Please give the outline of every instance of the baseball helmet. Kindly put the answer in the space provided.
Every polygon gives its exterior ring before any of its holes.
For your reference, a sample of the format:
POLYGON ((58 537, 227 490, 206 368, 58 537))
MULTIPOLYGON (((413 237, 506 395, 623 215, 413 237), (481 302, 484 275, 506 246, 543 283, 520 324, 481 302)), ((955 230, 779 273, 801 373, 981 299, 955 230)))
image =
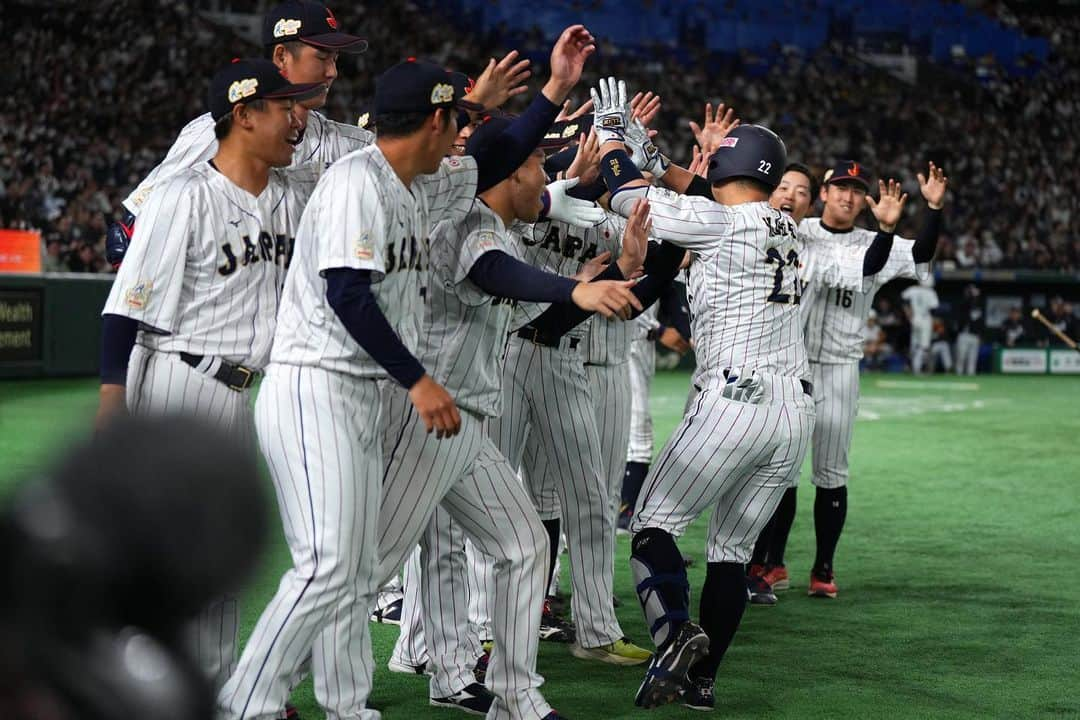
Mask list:
POLYGON ((719 147, 710 159, 706 177, 711 184, 734 178, 750 178, 758 181, 771 191, 778 186, 787 165, 786 147, 781 139, 769 129, 758 125, 740 125, 731 131, 720 143, 719 147))

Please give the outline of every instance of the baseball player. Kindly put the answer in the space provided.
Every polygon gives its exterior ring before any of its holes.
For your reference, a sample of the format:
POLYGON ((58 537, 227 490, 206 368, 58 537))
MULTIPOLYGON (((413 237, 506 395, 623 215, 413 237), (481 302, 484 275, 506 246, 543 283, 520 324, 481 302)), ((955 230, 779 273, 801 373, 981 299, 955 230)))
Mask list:
POLYGON ((918 278, 917 284, 907 287, 900 293, 911 328, 910 354, 913 373, 917 375, 922 374, 930 351, 933 333, 933 318, 932 311, 939 307, 939 299, 935 290, 933 276, 928 273, 918 278))
MULTIPOLYGON (((310 0, 288 0, 270 8, 263 19, 262 41, 273 62, 288 79, 295 83, 320 83, 325 91, 304 102, 309 109, 321 108, 326 103, 326 94, 337 76, 336 61, 340 52, 359 53, 366 50, 368 41, 341 31, 334 15, 324 4, 310 0)), ((195 118, 184 127, 162 162, 149 173, 123 202, 123 220, 109 224, 106 240, 106 256, 114 267, 120 264, 128 247, 135 221, 153 190, 174 175, 213 157, 217 149, 214 120, 209 112, 195 118)), ((374 138, 373 133, 358 127, 334 122, 317 112, 311 112, 304 127, 294 141, 296 149, 291 164, 298 166, 313 162, 328 163, 353 150, 370 144, 374 138)))
POLYGON ((982 338, 985 328, 985 320, 980 297, 981 293, 978 287, 972 283, 964 287, 964 295, 956 313, 959 325, 956 343, 956 355, 957 359, 956 370, 957 375, 975 375, 982 338))
MULTIPOLYGON (((459 433, 463 421, 452 398, 416 358, 427 284, 429 235, 435 224, 463 216, 481 193, 511 174, 538 144, 594 48, 591 35, 580 25, 565 30, 552 53, 552 78, 529 107, 500 138, 499 148, 473 158, 446 157, 457 134, 456 109, 480 110, 457 96, 448 71, 413 58, 392 67, 377 79, 374 102, 377 142, 336 161, 324 174, 305 209, 297 238, 307 249, 287 275, 270 364, 255 407, 256 430, 271 471, 294 564, 260 618, 233 674, 218 697, 222 714, 229 718, 261 718, 279 715, 289 694, 289 680, 310 651, 315 672, 317 699, 332 717, 378 718, 379 714, 366 706, 372 667, 366 619, 379 583, 398 569, 382 574, 378 561, 380 485, 384 472, 381 386, 394 381, 408 390, 399 400, 412 403, 426 430, 446 439, 459 433), (356 671, 333 672, 325 665, 336 660, 341 670, 349 660, 356 671)), ((519 570, 528 560, 519 556, 510 562, 519 570)))
MULTIPOLYGON (((648 197, 653 207, 655 236, 691 250, 688 291, 698 365, 693 381, 698 392, 689 411, 651 469, 634 514, 631 562, 644 612, 658 651, 637 694, 636 704, 649 708, 681 698, 693 708, 712 709, 715 672, 738 626, 747 601, 744 570, 753 543, 808 449, 814 413, 798 306, 800 293, 812 282, 824 277, 851 285, 861 282, 863 258, 860 252, 821 252, 810 267, 799 258, 796 226, 790 217, 766 203, 786 167, 786 149, 777 135, 758 125, 735 127, 710 160, 707 180, 712 183, 713 200, 648 187, 623 144, 630 124, 625 101, 625 87, 611 79, 594 92, 594 122, 603 143, 602 175, 612 192, 612 209, 622 214, 636 198, 648 197), (701 627, 689 621, 689 585, 675 539, 701 511, 716 506, 711 520, 707 575, 701 602, 701 627)), ((654 148, 651 153, 635 140, 631 152, 649 171, 665 175, 674 169, 654 148)), ((692 176, 681 168, 668 183, 686 186, 692 176)))
MULTIPOLYGON (((268 60, 243 60, 216 73, 209 88, 210 114, 219 140, 213 158, 171 176, 147 204, 127 261, 121 267, 103 311, 102 380, 99 423, 125 408, 140 414, 191 413, 207 417, 230 430, 252 436, 248 390, 268 360, 285 270, 290 261, 302 208, 317 179, 318 165, 281 172, 292 161, 293 145, 302 125, 298 103, 323 93, 321 84, 291 85, 268 60)), ((235 599, 229 598, 207 610, 199 620, 197 648, 203 668, 220 687, 235 663, 237 626, 235 599)))
MULTIPOLYGON (((858 360, 863 356, 862 333, 876 290, 894 277, 926 277, 936 248, 948 181, 942 170, 930 162, 928 175, 918 174, 920 190, 929 207, 922 227, 915 241, 897 237, 884 267, 856 289, 834 289, 802 304, 804 331, 814 386, 817 417, 813 439, 813 482, 817 489, 814 510, 817 550, 807 593, 815 597, 836 598, 838 591, 834 575, 833 560, 847 512, 848 455, 859 396, 858 360)), ((819 195, 825 205, 822 217, 804 219, 799 226, 800 236, 805 236, 810 247, 820 245, 854 248, 869 244, 875 233, 854 224, 867 201, 868 175, 865 166, 854 161, 842 161, 827 173, 819 195)), ((785 544, 796 512, 796 490, 793 486, 783 495, 773 526, 762 576, 773 589, 785 589, 791 585, 784 561, 785 544)))

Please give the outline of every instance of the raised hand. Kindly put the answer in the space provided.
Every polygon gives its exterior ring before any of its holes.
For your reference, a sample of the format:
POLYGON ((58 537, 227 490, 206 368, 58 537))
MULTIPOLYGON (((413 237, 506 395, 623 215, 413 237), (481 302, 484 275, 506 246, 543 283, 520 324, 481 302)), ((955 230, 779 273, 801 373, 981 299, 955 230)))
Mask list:
POLYGON ((471 101, 481 104, 487 110, 501 106, 510 98, 527 91, 526 81, 531 75, 529 60, 518 60, 519 54, 514 49, 497 62, 492 57, 485 69, 477 79, 475 85, 466 97, 471 101))
POLYGON ((549 219, 564 222, 579 228, 588 228, 604 220, 606 216, 605 211, 593 202, 569 196, 566 191, 579 183, 579 178, 571 178, 550 183, 546 189, 548 196, 549 204, 547 215, 549 219))
POLYGON ((650 207, 648 200, 643 197, 636 200, 627 221, 623 234, 622 252, 617 262, 624 277, 632 277, 643 265, 648 247, 648 239, 652 229, 652 221, 649 215, 650 207))
MULTIPOLYGON (((641 124, 648 128, 657 115, 661 107, 661 97, 650 91, 645 93, 640 92, 636 93, 630 101, 630 113, 633 118, 639 120, 641 124)), ((654 135, 656 131, 650 131, 650 138, 654 135)))
POLYGON ((885 232, 893 232, 902 215, 903 209, 909 196, 902 192, 902 184, 890 178, 887 185, 883 180, 879 180, 879 199, 875 201, 872 196, 867 195, 866 200, 879 224, 879 228, 885 232))
POLYGON ((917 174, 921 193, 931 209, 940 210, 944 205, 948 182, 943 170, 930 161, 929 166, 929 177, 925 176, 921 173, 917 174))
POLYGON ((736 118, 732 108, 725 109, 725 105, 721 102, 713 113, 712 103, 706 103, 703 124, 699 126, 696 122, 690 121, 689 126, 694 135, 696 142, 704 152, 711 153, 716 151, 720 147, 720 142, 733 129, 740 124, 740 120, 736 118))
POLYGON ((582 133, 580 137, 575 158, 566 172, 566 179, 579 178, 582 185, 590 185, 596 181, 599 176, 600 147, 595 130, 591 127, 587 135, 582 133))
POLYGON ((580 79, 585 61, 596 49, 594 38, 582 24, 567 27, 560 36, 552 51, 550 60, 551 70, 551 77, 544 90, 544 95, 557 104, 561 104, 574 86, 580 79), (547 93, 550 89, 552 94, 547 93))
POLYGON ((698 145, 694 145, 692 149, 692 159, 687 169, 689 173, 702 177, 706 177, 709 163, 712 153, 704 153, 698 145))
POLYGON ((612 77, 599 79, 597 88, 591 88, 591 93, 594 110, 594 128, 600 144, 611 141, 623 142, 629 121, 629 105, 626 100, 627 92, 625 82, 612 77))
POLYGON ((568 121, 576 119, 592 111, 593 107, 593 103, 591 97, 575 110, 570 111, 570 100, 566 100, 563 104, 559 114, 556 118, 556 122, 568 121))

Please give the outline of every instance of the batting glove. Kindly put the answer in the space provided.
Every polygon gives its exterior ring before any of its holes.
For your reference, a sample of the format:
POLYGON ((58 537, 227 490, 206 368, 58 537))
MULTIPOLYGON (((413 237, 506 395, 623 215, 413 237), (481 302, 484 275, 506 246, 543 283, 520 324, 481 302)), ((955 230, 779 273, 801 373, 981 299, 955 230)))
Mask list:
POLYGON ((562 180, 551 183, 547 187, 546 218, 557 221, 564 222, 579 228, 589 228, 603 221, 606 216, 604 210, 594 203, 569 196, 566 191, 578 184, 580 178, 573 178, 568 180, 562 180))
POLYGON ((753 370, 743 370, 739 368, 725 368, 724 373, 726 382, 721 391, 722 396, 735 401, 755 404, 760 402, 764 396, 764 390, 762 378, 753 370))
POLYGON ((123 218, 112 222, 107 226, 105 242, 105 255, 107 260, 114 269, 118 268, 122 262, 131 239, 135 222, 135 216, 125 209, 123 218))
POLYGON ((668 159, 660 152, 649 136, 647 128, 636 118, 630 122, 625 131, 624 142, 631 159, 639 170, 650 172, 657 178, 662 177, 666 172, 670 163, 668 159))
POLYGON ((592 88, 590 92, 594 106, 593 110, 594 126, 598 141, 601 145, 606 142, 611 141, 623 142, 628 124, 630 109, 627 99, 627 89, 624 81, 617 81, 613 77, 605 79, 601 78, 598 82, 598 88, 592 88))

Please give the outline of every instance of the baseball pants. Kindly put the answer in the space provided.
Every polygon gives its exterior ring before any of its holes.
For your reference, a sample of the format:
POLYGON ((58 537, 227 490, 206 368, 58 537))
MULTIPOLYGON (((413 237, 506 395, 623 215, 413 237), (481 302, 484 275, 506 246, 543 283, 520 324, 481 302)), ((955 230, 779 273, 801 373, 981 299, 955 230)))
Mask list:
MULTIPOLYGON (((131 353, 126 388, 126 400, 129 411, 135 415, 185 414, 209 420, 226 430, 253 441, 253 421, 249 394, 245 391, 234 391, 218 381, 183 362, 177 353, 158 352, 137 344, 131 353)), ((208 606, 193 623, 188 638, 200 667, 216 688, 220 688, 236 668, 238 641, 238 610, 236 597, 224 597, 208 606)))
MULTIPOLYGON (((514 468, 521 465, 527 437, 534 433, 548 465, 559 470, 555 475, 563 528, 567 538, 573 588, 571 607, 577 630, 578 642, 584 647, 598 647, 612 643, 624 637, 612 608, 613 556, 615 517, 611 512, 600 444, 587 376, 574 340, 564 336, 560 348, 549 348, 512 336, 508 346, 503 386, 503 415, 490 425, 492 438, 514 468)), ((522 473, 527 484, 539 479, 532 468, 522 473)), ((534 498, 539 488, 529 488, 534 498)))
POLYGON ((858 363, 811 363, 811 368, 816 419, 813 432, 812 448, 813 484, 819 488, 832 489, 846 486, 849 478, 848 458, 859 404, 859 376, 858 363))
POLYGON ((766 394, 758 404, 725 399, 719 385, 706 385, 697 395, 690 410, 658 456, 643 487, 630 529, 635 534, 647 528, 660 528, 677 537, 707 508, 714 508, 710 521, 707 554, 708 562, 747 563, 758 535, 773 513, 808 450, 814 422, 814 404, 796 379, 774 376, 766 382, 766 394))
POLYGON ((651 382, 655 372, 656 351, 654 343, 645 337, 631 341, 628 367, 631 407, 627 454, 625 461, 651 464, 654 445, 654 436, 650 405, 651 382))
POLYGON ((980 344, 980 339, 977 334, 963 332, 958 334, 956 342, 956 375, 976 375, 980 344))
POLYGON ((382 446, 382 402, 378 382, 310 367, 271 365, 261 386, 255 409, 255 428, 274 483, 293 568, 286 572, 273 599, 261 614, 234 673, 219 694, 219 707, 226 718, 276 718, 283 710, 290 691, 290 681, 310 653, 316 698, 330 720, 376 720, 380 713, 364 707, 371 685, 371 671, 363 667, 363 657, 370 657, 368 618, 378 584, 376 558, 380 483, 384 469, 382 446), (358 588, 372 588, 370 602, 361 603, 358 588), (338 665, 345 657, 357 663, 358 671, 338 665))

